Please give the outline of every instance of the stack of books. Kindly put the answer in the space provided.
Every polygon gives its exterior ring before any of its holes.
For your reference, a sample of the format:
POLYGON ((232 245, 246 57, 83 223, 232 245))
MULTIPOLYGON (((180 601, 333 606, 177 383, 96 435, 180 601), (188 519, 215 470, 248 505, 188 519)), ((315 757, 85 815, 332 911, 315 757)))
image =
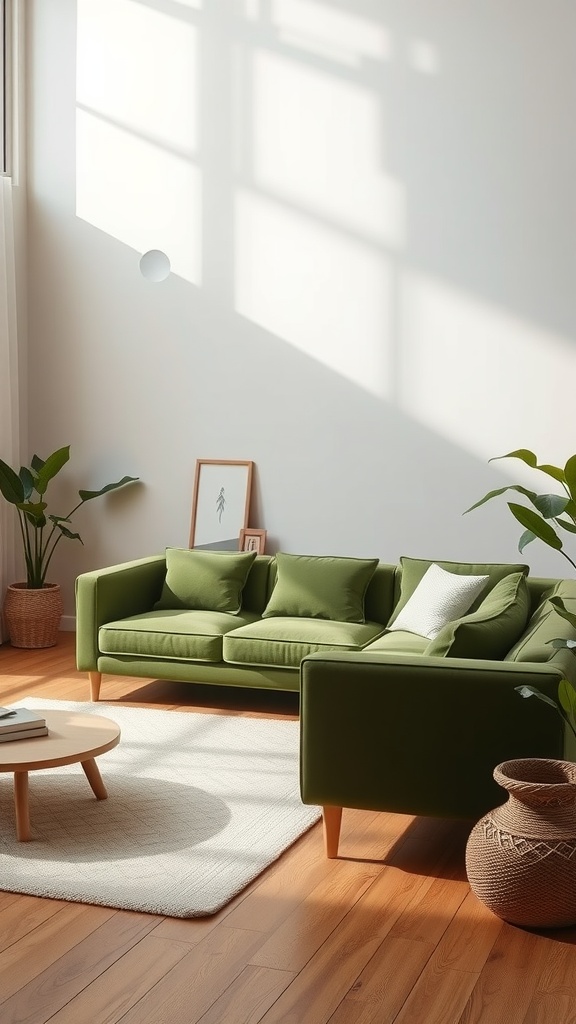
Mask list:
POLYGON ((45 719, 36 712, 22 708, 13 709, 0 707, 0 742, 7 742, 22 739, 28 739, 48 735, 48 730, 45 719))

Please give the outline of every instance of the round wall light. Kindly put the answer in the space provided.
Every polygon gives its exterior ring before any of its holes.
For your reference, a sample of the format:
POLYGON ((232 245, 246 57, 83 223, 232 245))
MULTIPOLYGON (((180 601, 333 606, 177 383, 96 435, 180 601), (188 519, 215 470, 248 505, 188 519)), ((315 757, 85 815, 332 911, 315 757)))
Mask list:
POLYGON ((160 250, 149 250, 141 257, 139 266, 143 277, 152 282, 159 282, 164 280, 169 276, 171 267, 169 259, 165 253, 160 250))

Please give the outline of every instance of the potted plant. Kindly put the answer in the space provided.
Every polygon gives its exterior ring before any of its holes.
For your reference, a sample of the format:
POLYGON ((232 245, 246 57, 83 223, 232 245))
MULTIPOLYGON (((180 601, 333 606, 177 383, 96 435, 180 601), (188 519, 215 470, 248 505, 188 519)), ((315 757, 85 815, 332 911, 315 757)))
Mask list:
MULTIPOLYGON (((570 457, 563 468, 548 464, 539 464, 536 455, 528 449, 520 449, 488 461, 506 458, 514 458, 554 479, 562 488, 564 494, 550 493, 539 494, 520 485, 508 485, 489 492, 481 499, 466 510, 465 514, 507 491, 514 491, 526 497, 532 507, 508 501, 508 507, 515 518, 524 528, 517 547, 520 552, 535 539, 539 539, 566 558, 572 567, 576 570, 576 561, 565 551, 562 533, 576 534, 576 454, 570 457)), ((516 688, 522 697, 535 696, 555 708, 576 736, 576 690, 564 679, 559 686, 557 703, 533 686, 521 686, 516 688)), ((560 616, 576 627, 576 615, 568 610, 560 597, 553 597, 549 600, 560 616)), ((548 641, 554 648, 567 648, 576 656, 576 641, 556 638, 548 641)))
POLYGON ((45 461, 35 454, 29 467, 21 467, 18 473, 0 459, 0 491, 6 501, 17 508, 26 569, 26 581, 8 585, 3 611, 11 643, 18 647, 35 648, 52 646, 56 643, 62 608, 60 585, 46 582, 47 572, 55 550, 62 538, 82 541, 80 535, 67 528, 72 516, 85 502, 139 479, 127 476, 96 491, 79 490, 79 501, 66 516, 47 514, 46 494, 49 483, 70 459, 70 445, 55 450, 45 461))

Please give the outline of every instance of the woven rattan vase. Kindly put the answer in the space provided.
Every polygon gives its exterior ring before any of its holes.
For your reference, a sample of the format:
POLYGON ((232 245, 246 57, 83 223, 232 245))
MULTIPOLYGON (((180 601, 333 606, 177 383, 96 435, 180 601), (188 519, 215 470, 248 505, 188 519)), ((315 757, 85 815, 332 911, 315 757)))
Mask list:
POLYGON ((25 583, 16 583, 7 587, 3 610, 4 619, 12 646, 22 648, 44 648, 56 645, 63 608, 60 586, 56 584, 46 584, 40 589, 28 589, 25 583))
POLYGON ((485 815, 472 829, 466 848, 466 869, 471 888, 479 899, 496 915, 509 922, 520 926, 548 928, 573 926, 576 922, 576 764, 559 760, 528 758, 504 762, 494 769, 494 778, 509 794, 507 802, 485 815))

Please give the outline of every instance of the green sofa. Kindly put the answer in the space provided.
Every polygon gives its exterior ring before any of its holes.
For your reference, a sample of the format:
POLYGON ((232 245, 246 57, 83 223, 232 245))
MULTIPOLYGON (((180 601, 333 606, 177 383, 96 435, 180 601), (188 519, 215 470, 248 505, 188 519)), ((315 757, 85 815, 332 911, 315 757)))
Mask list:
POLYGON ((556 701, 559 682, 564 678, 576 686, 576 658, 565 648, 557 649, 548 642, 556 638, 576 639, 576 632, 556 611, 548 598, 560 595, 568 609, 576 613, 576 580, 527 578, 530 600, 529 619, 523 632, 503 658, 496 660, 425 656, 422 652, 388 653, 377 644, 361 653, 315 654, 304 658, 301 666, 300 731, 301 795, 304 803, 323 806, 326 854, 337 857, 342 808, 360 808, 408 814, 477 820, 489 810, 505 802, 507 795, 493 780, 493 767, 506 760, 525 756, 576 760, 576 744, 573 734, 555 710, 535 698, 522 699, 515 687, 529 684, 556 701))
POLYGON ((206 554, 168 548, 166 553, 83 574, 76 582, 77 668, 89 673, 92 700, 98 701, 103 674, 254 687, 300 692, 301 740, 301 794, 304 802, 324 807, 328 855, 336 856, 342 807, 475 819, 505 799, 491 773, 500 760, 528 756, 576 759, 576 749, 558 714, 537 699, 522 700, 515 687, 532 684, 554 699, 563 677, 576 685, 576 660, 569 650, 555 648, 547 642, 557 637, 576 640, 576 633, 548 600, 556 594, 576 613, 576 580, 529 578, 527 566, 462 564, 402 558, 399 566, 368 560, 288 555, 252 556, 238 568, 239 553, 208 555, 209 568, 231 561, 237 583, 232 599, 225 583, 205 583, 206 554), (432 638, 401 627, 429 566, 465 581, 487 580, 464 614, 450 621, 432 638), (185 575, 174 570, 177 559, 184 559, 185 575))

